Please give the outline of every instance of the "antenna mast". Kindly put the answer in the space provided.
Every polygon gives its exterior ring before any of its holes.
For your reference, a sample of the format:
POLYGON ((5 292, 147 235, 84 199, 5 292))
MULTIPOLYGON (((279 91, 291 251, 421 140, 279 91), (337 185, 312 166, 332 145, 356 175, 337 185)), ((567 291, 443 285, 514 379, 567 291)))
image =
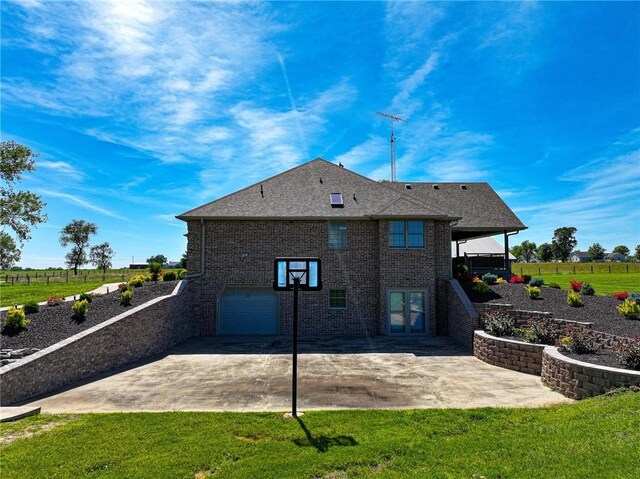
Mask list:
POLYGON ((395 146, 394 123, 400 121, 405 122, 407 121, 397 116, 380 112, 377 112, 377 114, 390 120, 391 129, 390 144, 391 175, 391 181, 396 183, 396 169, 395 146))

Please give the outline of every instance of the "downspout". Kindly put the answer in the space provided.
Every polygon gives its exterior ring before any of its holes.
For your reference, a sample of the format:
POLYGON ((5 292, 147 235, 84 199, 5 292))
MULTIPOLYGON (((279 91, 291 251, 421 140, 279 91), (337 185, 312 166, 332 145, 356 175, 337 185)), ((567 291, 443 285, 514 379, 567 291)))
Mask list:
POLYGON ((509 257, 509 236, 515 235, 519 233, 519 231, 516 231, 508 234, 506 230, 504 230, 504 246, 505 250, 504 263, 505 271, 510 274, 511 274, 511 263, 509 257))
POLYGON ((205 269, 205 241, 206 237, 205 232, 204 219, 201 218, 200 222, 201 230, 201 265, 200 272, 196 273, 189 273, 184 279, 191 279, 200 277, 204 275, 205 269))

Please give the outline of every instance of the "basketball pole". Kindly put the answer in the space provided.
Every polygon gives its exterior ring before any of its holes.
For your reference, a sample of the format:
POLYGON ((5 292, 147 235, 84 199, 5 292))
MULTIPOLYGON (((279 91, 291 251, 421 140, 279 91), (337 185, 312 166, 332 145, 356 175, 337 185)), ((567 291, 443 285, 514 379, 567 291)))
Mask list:
POLYGON ((292 328, 292 417, 297 418, 297 375, 298 337, 298 294, 300 282, 300 278, 296 276, 294 280, 293 315, 292 328))

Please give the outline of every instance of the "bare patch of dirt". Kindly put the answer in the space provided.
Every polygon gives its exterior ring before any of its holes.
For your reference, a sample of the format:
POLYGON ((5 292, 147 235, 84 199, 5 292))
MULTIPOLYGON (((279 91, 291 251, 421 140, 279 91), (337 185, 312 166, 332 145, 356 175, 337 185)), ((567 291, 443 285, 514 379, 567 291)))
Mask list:
POLYGON ((62 419, 51 420, 51 422, 34 424, 22 430, 15 432, 9 432, 9 433, 0 435, 0 445, 7 445, 19 439, 26 438, 30 438, 65 424, 79 417, 77 416, 69 416, 62 419))

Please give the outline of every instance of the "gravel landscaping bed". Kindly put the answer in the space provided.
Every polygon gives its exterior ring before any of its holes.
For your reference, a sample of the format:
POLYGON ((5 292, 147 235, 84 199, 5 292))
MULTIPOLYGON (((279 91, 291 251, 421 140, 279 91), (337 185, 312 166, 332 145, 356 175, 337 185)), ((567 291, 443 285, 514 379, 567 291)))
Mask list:
POLYGON ((558 289, 543 287, 540 299, 532 300, 526 295, 523 284, 507 284, 490 286, 491 291, 486 294, 479 294, 471 290, 471 283, 465 283, 461 285, 473 303, 504 303, 513 305, 515 309, 521 310, 551 312, 554 318, 593 323, 593 329, 610 334, 634 338, 640 338, 640 320, 630 320, 621 315, 615 308, 623 302, 612 297, 598 296, 582 296, 583 307, 570 307, 567 303, 567 292, 558 289))
POLYGON ((608 367, 627 369, 624 363, 621 362, 617 354, 610 350, 599 350, 590 354, 579 354, 562 350, 558 351, 563 355, 575 360, 608 367))
MULTIPOLYGON (((118 292, 113 292, 93 299, 88 306, 88 312, 84 321, 78 321, 73 317, 72 302, 66 302, 56 306, 41 306, 39 312, 26 315, 32 322, 19 332, 7 331, 4 327, 1 334, 2 348, 11 349, 34 348, 42 349, 96 325, 159 296, 169 295, 177 285, 178 281, 156 283, 148 282, 143 286, 135 289, 130 306, 124 306, 120 304, 118 292)), ((1 312, 0 319, 3 323, 7 312, 1 312)))

